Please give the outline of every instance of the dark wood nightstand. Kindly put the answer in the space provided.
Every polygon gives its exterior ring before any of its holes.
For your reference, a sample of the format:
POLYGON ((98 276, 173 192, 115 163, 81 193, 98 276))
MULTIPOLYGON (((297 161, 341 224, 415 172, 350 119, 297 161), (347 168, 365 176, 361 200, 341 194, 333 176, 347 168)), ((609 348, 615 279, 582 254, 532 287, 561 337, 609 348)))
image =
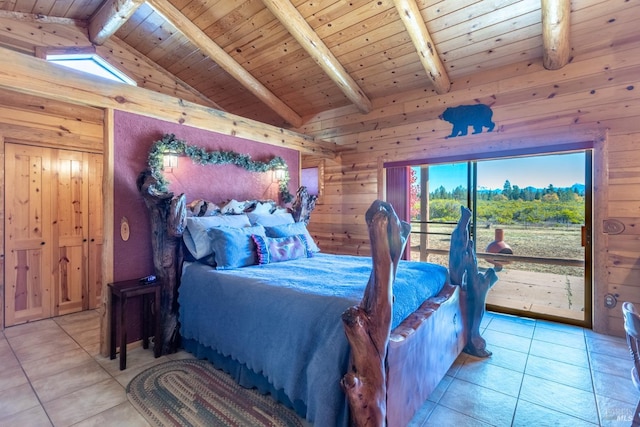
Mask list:
POLYGON ((110 359, 115 359, 116 355, 116 308, 119 307, 120 317, 120 370, 124 370, 126 366, 127 329, 126 314, 126 306, 128 298, 138 296, 142 296, 143 312, 142 326, 143 330, 143 348, 147 349, 149 346, 149 335, 151 327, 152 313, 155 318, 154 347, 154 356, 159 358, 161 349, 160 340, 161 331, 160 326, 160 292, 161 288, 159 282, 144 283, 136 279, 109 284, 111 303, 110 324, 111 328, 110 335, 110 359))

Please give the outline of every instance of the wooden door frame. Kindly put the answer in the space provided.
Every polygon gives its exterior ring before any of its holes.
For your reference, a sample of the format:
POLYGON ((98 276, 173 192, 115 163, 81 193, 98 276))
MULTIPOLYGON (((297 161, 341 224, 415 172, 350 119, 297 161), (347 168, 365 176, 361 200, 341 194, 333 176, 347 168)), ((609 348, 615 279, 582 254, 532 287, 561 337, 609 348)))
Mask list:
POLYGON ((591 235, 592 241, 592 327, 593 331, 600 333, 608 333, 608 313, 604 303, 605 295, 608 291, 608 277, 606 265, 608 242, 608 235, 605 231, 604 224, 608 214, 607 203, 609 199, 608 142, 608 131, 605 131, 594 137, 592 167, 592 231, 591 235))
POLYGON ((0 308, 0 331, 5 330, 5 248, 5 230, 4 226, 5 216, 5 175, 4 171, 5 159, 5 141, 4 136, 0 133, 0 161, 3 167, 3 172, 0 176, 0 240, 2 247, 0 255, 0 299, 1 303, 0 308))
POLYGON ((114 109, 106 107, 104 116, 103 165, 102 186, 103 206, 103 241, 102 264, 102 297, 100 311, 100 353, 104 356, 109 355, 110 325, 110 297, 108 284, 113 282, 114 260, 113 254, 114 250, 114 234, 115 230, 114 207, 114 172, 115 158, 114 153, 115 141, 114 118, 114 109))
MULTIPOLYGON (((543 320, 571 324, 586 328, 592 328, 594 319, 593 314, 594 309, 593 304, 593 299, 594 285, 593 278, 594 274, 593 269, 593 238, 591 237, 585 246, 583 275, 584 285, 584 314, 583 321, 536 311, 528 311, 506 307, 498 305, 488 305, 488 308, 499 308, 496 311, 502 312, 513 315, 526 317, 528 316, 543 320), (589 254, 585 253, 587 249, 591 250, 589 254)), ((593 171, 593 161, 587 170, 585 164, 585 184, 591 184, 585 188, 585 226, 590 236, 593 235, 592 231, 594 228, 594 206, 592 201, 594 197, 593 184, 594 180, 593 171)), ((559 152, 552 152, 512 157, 498 157, 492 160, 500 160, 512 158, 523 158, 540 155, 544 156, 561 155, 565 153, 559 152)), ((594 158, 595 144, 594 140, 594 147, 581 149, 574 152, 584 152, 585 160, 594 158)), ((472 221, 474 231, 478 229, 475 215, 472 221)), ((474 188, 474 192, 477 192, 477 188, 474 188)), ((475 185, 477 186, 477 175, 475 185)), ((475 212, 475 201, 473 211, 475 212)), ((476 236, 473 236, 475 242, 476 236)))

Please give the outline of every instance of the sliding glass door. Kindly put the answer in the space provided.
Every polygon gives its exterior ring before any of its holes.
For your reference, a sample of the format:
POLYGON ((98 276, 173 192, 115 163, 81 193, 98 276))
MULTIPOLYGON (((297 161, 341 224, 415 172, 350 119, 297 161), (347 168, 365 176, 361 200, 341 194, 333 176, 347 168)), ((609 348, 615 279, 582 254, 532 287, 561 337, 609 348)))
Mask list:
POLYGON ((461 205, 471 208, 474 214, 470 232, 475 243, 481 269, 495 268, 500 279, 488 295, 487 304, 489 309, 532 317, 546 318, 589 326, 591 299, 590 255, 591 155, 590 150, 571 153, 487 160, 449 164, 422 165, 411 168, 410 212, 412 222, 411 259, 447 264, 450 234, 459 216, 461 205))

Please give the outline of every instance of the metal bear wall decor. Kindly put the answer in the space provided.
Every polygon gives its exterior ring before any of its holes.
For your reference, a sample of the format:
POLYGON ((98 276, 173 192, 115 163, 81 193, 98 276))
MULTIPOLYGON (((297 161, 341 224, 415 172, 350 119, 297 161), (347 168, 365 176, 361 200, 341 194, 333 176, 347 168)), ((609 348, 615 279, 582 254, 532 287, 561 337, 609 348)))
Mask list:
POLYGON ((453 124, 453 128, 451 133, 447 138, 467 135, 469 126, 473 127, 473 134, 477 134, 482 132, 484 127, 487 127, 487 132, 491 132, 494 128, 495 124, 492 120, 493 112, 489 106, 482 104, 476 104, 472 105, 462 105, 455 107, 449 107, 438 117, 453 124))

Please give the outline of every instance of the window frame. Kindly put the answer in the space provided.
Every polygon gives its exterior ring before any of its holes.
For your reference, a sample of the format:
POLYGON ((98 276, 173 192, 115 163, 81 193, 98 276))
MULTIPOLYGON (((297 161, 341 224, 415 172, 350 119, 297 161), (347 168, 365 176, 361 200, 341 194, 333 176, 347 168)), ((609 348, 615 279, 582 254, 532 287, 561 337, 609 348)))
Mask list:
MULTIPOLYGON (((111 79, 87 71, 76 69, 76 71, 80 71, 92 76, 108 81, 127 84, 133 86, 137 86, 137 82, 132 78, 109 62, 98 54, 93 46, 85 47, 58 48, 42 47, 36 47, 36 56, 52 63, 55 63, 60 60, 90 60, 94 62, 100 67, 104 68, 107 72, 113 75, 117 79, 111 79)), ((72 66, 67 68, 75 69, 72 66)))

